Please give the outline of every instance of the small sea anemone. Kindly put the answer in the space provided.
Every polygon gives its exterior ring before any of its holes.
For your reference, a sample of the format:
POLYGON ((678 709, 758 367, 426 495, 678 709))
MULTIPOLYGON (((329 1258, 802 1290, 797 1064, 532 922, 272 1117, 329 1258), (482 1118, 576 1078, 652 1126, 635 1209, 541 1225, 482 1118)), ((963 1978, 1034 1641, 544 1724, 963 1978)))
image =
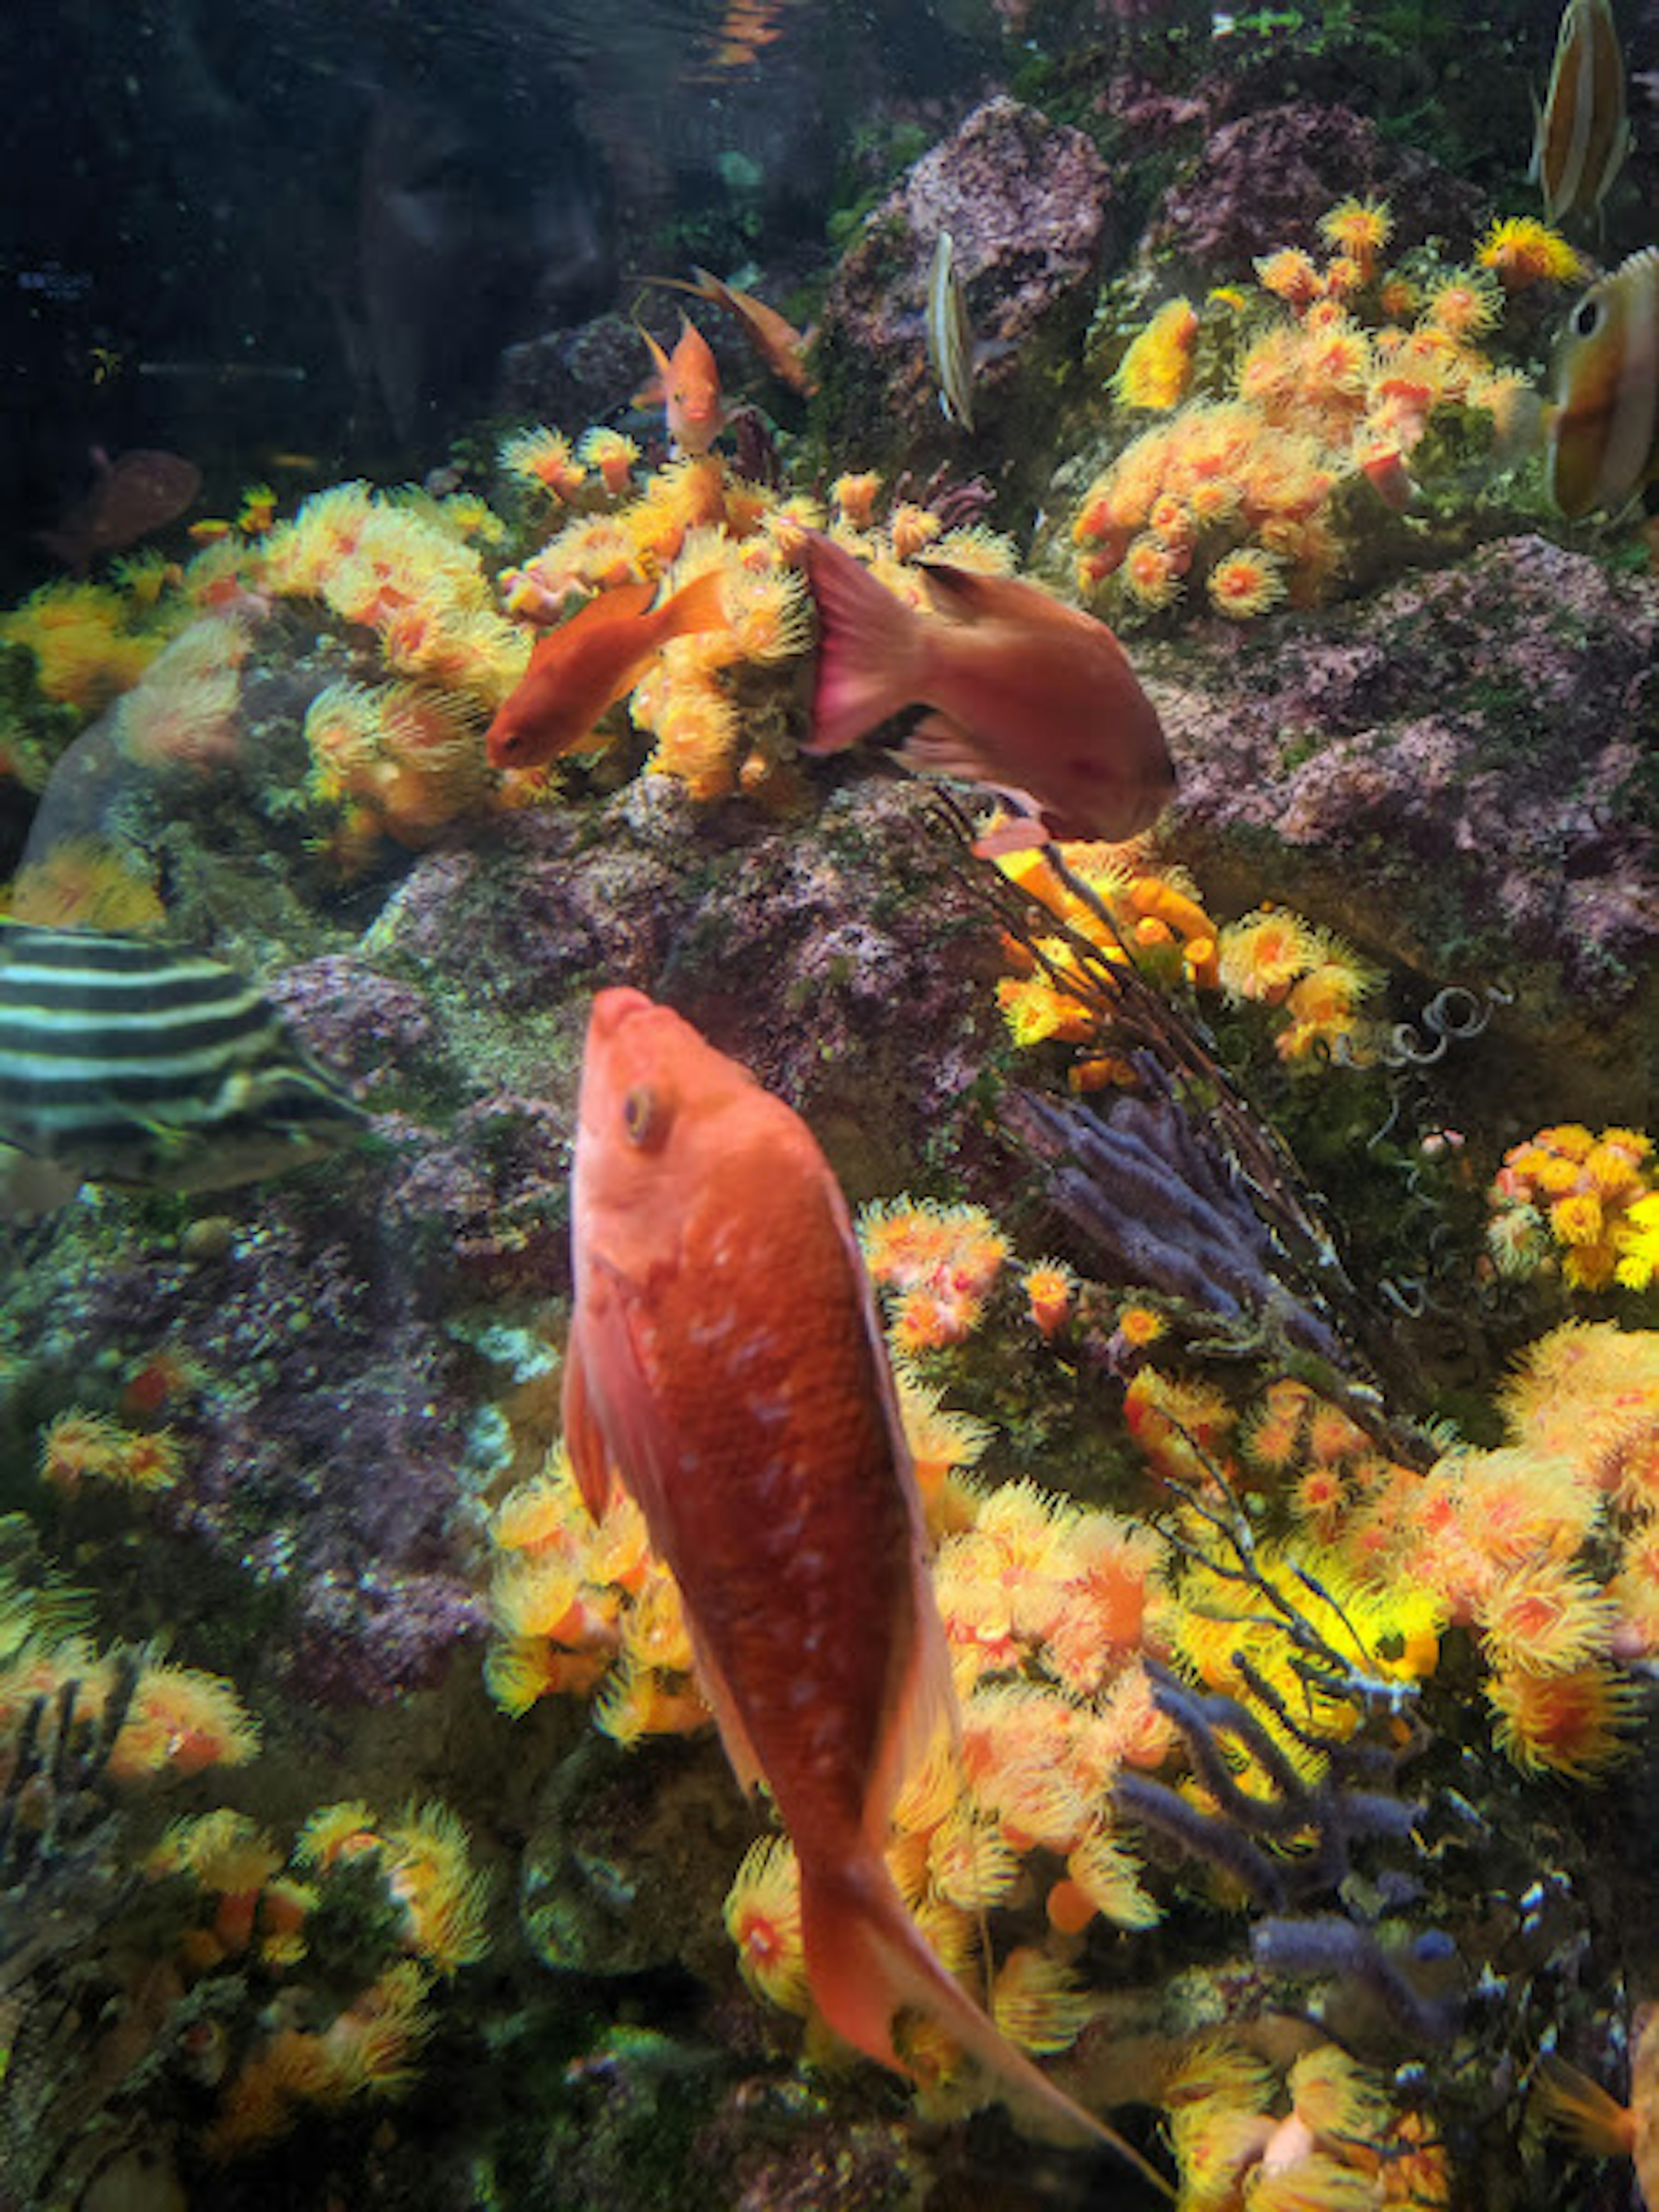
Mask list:
POLYGON ((1321 235, 1337 253, 1350 258, 1369 273, 1389 240, 1394 224, 1387 204, 1350 198, 1341 202, 1319 220, 1321 235))
POLYGON ((516 434, 502 441, 498 456, 501 468, 527 488, 542 489, 562 502, 573 497, 586 479, 586 471, 574 457, 568 439, 560 433, 544 425, 516 434))
POLYGON ((1493 271, 1507 290, 1519 290, 1543 279, 1564 283, 1581 282, 1586 272, 1580 257, 1560 234, 1534 218, 1502 218, 1494 222, 1474 256, 1479 267, 1493 271))
POLYGON ((199 1670, 155 1661, 143 1668, 128 1715, 111 1756, 110 1772, 121 1780, 165 1771, 189 1778, 212 1765, 240 1765, 255 1755, 259 1732, 228 1680, 199 1670))
POLYGON ((1502 317, 1504 305, 1497 289, 1488 277, 1462 270, 1439 283, 1429 295, 1424 311, 1424 320, 1456 338, 1466 339, 1480 335, 1496 325, 1502 317))
POLYGON ((1281 563, 1268 553, 1242 547, 1220 559, 1211 570, 1206 586, 1212 603, 1220 613, 1236 620, 1249 619, 1264 612, 1284 599, 1286 592, 1281 563))
POLYGON ((1317 932, 1289 910, 1263 908, 1223 928, 1219 940, 1220 977, 1223 988, 1233 1000, 1280 1003, 1296 979, 1320 963, 1325 946, 1317 932))
POLYGON ((995 1977, 991 1993, 990 2011, 998 2026, 1013 2045, 1036 2054, 1054 2053, 1069 2049, 1097 2011, 1097 2002, 1067 1969, 1035 1947, 1022 1946, 1011 1952, 995 1977))
POLYGON ((1128 546, 1121 571, 1127 587, 1136 600, 1149 610, 1159 610, 1170 605, 1181 594, 1185 562, 1181 556, 1150 532, 1136 537, 1128 546))
POLYGON ((1638 1696, 1634 1686, 1605 1665, 1594 1664, 1566 1672, 1540 1674, 1518 1669, 1496 1675, 1486 1683, 1486 1695, 1498 1717, 1497 1742, 1518 1765, 1529 1771, 1552 1771, 1576 1781, 1592 1781, 1630 1752, 1630 1744, 1621 1733, 1635 1717, 1638 1696))
POLYGON ((733 1878, 724 1907, 725 1925, 737 1949, 740 1971, 757 1996, 787 2011, 804 2016, 809 2003, 801 1924, 799 1868, 792 1845, 785 1837, 761 1837, 748 1850, 733 1878))
POLYGON ((880 473, 866 471, 846 473, 836 478, 831 486, 830 495, 842 524, 849 530, 864 531, 872 527, 876 501, 884 483, 880 473))
POLYGON ((1255 261, 1256 276, 1262 287, 1294 307, 1304 307, 1318 296, 1322 286, 1318 270, 1308 255, 1296 249, 1285 248, 1255 261))
POLYGON ((1190 383, 1193 368, 1193 349, 1199 328, 1199 317, 1188 300, 1176 297, 1162 306, 1126 351, 1112 382, 1121 404, 1158 411, 1168 411, 1183 397, 1190 383))
POLYGON ((577 448, 579 459, 597 470, 607 492, 615 498, 631 489, 633 465, 639 459, 639 449, 635 441, 615 428, 596 426, 585 432, 577 448))

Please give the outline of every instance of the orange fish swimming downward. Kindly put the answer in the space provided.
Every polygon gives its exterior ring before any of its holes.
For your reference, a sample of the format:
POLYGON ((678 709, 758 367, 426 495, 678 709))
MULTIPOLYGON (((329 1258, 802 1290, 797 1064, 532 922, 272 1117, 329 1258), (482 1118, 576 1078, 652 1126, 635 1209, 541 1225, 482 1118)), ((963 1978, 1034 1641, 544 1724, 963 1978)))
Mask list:
POLYGON ((836 2033, 878 2062, 899 2069, 890 2026, 899 2007, 913 2006, 945 2029, 1013 2094, 1124 2155, 1168 2194, 1161 2177, 1012 2048, 942 1966, 906 1910, 884 1861, 891 1809, 908 1765, 955 1717, 946 1649, 926 1562, 920 1505, 879 1328, 846 1205, 826 1160, 800 1118, 677 1015, 632 989, 605 989, 594 1000, 581 1083, 573 1202, 575 1301, 562 1388, 565 1437, 586 1505, 599 1516, 618 1472, 680 1588, 702 1680, 740 1783, 765 1781, 796 1849, 807 1978, 820 2012, 836 2033))
POLYGON ((638 331, 651 355, 655 373, 648 394, 665 404, 666 428, 675 446, 682 454, 704 454, 725 425, 718 368, 710 345, 690 319, 683 314, 681 334, 671 356, 647 331, 638 331))
POLYGON ((710 570, 658 605, 652 605, 656 586, 647 582, 622 584, 600 592, 537 642, 526 674, 497 712, 486 734, 486 753, 492 766, 503 769, 532 769, 581 747, 602 714, 637 684, 662 647, 676 637, 718 628, 725 620, 719 574, 710 570))
POLYGON ((1151 826, 1174 793, 1175 773, 1158 718, 1115 637, 1105 625, 1024 581, 937 563, 918 564, 936 612, 913 611, 835 541, 815 532, 806 541, 806 568, 820 623, 812 734, 804 750, 822 754, 842 750, 909 703, 924 702, 936 710, 905 743, 902 756, 915 767, 991 786, 1024 803, 1034 818, 1002 824, 979 843, 981 853, 1004 852, 1057 838, 1122 841, 1151 826))

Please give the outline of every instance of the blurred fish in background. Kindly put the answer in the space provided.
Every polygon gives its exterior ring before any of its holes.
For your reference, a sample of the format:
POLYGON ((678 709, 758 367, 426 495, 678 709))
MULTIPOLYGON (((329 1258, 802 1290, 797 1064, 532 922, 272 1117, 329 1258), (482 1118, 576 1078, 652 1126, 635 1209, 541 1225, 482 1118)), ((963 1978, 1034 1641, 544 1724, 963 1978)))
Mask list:
POLYGON ((93 487, 51 527, 38 533, 40 543, 72 568, 83 571, 95 556, 122 550, 177 519, 195 501, 202 485, 201 471, 191 461, 166 451, 134 449, 112 458, 100 447, 94 447, 89 457, 96 473, 93 487))

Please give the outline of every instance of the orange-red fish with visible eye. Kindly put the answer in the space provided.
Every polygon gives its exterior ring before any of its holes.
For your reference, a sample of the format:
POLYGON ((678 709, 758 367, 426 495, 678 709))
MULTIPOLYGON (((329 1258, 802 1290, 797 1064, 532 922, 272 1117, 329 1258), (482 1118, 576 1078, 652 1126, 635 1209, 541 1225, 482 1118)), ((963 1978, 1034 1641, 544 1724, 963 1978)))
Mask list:
POLYGON ((683 454, 704 454, 726 423, 718 369, 711 348, 690 318, 683 315, 681 335, 671 356, 648 331, 639 331, 651 355, 655 373, 649 395, 665 404, 666 428, 675 446, 683 454))
POLYGON ((594 1000, 582 1073, 573 1200, 574 1304, 562 1387, 565 1437, 586 1503, 599 1516, 618 1473, 678 1583, 702 1683, 740 1782, 765 1782, 796 1849, 807 1978, 821 2014, 837 2033, 881 2063, 899 2068, 890 2031, 896 2009, 912 2005, 939 2024, 1012 2090, 1152 2171, 1009 2045, 935 1956, 904 1906, 884 1863, 891 1809, 908 1765, 954 1714, 946 1647, 927 1566, 920 1504, 880 1330, 846 1204, 805 1123, 679 1017, 632 989, 606 989, 594 1000))
POLYGON ((621 584, 600 592, 537 642, 526 673, 495 714, 486 734, 487 758, 496 768, 526 769, 580 748, 605 710, 635 688, 663 647, 674 638, 720 627, 725 620, 719 574, 712 570, 696 579, 666 601, 653 607, 655 586, 647 582, 621 584))
POLYGON ((917 566, 937 612, 913 611, 835 541, 816 533, 806 539, 806 567, 821 624, 810 753, 842 750, 907 705, 921 702, 936 710, 902 749, 912 766, 993 787, 1027 804, 1036 819, 1004 825, 980 844, 982 851, 1006 851, 1053 838, 1122 841, 1151 826, 1174 793, 1175 773, 1158 718, 1116 639, 1104 624, 1022 581, 928 562, 917 566))

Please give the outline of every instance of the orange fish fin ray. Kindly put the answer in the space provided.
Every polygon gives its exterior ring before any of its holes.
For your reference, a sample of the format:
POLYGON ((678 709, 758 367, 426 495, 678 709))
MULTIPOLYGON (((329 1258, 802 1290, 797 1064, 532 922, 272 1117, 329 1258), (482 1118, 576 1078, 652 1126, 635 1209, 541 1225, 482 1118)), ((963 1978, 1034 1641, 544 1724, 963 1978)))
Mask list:
POLYGON ((806 541, 807 575, 820 620, 812 732, 803 750, 817 755, 844 750, 918 696, 916 689, 924 659, 918 617, 845 549, 817 532, 806 541))
POLYGON ((931 1576, 919 1544, 915 1560, 913 1611, 916 1632, 910 1656, 870 1776, 862 1810, 864 1833, 878 1855, 888 1841, 892 1811, 907 1777, 925 1760, 940 1734, 945 1733, 954 1750, 959 1738, 959 1717, 951 1676, 949 1652, 933 1593, 931 1576))
POLYGON ((1604 2155, 1630 2154, 1633 2143, 1632 2116, 1607 2091, 1571 2063, 1552 2053, 1541 2059, 1535 2077, 1537 2099, 1552 2126, 1588 2151, 1604 2155))
POLYGON ((720 571, 713 568, 695 578, 655 611, 661 623, 658 643, 666 643, 674 638, 721 628, 727 623, 720 571))
POLYGON ((914 2008, 942 2028, 991 2075, 1017 2108, 1030 2108, 1076 2136, 1113 2150, 1171 2200, 1175 2194, 1167 2180, 1120 2136, 1078 2104, 1012 2045, 945 1968, 911 1918, 880 1858, 866 1854, 857 1862, 842 1865, 801 1859, 801 1913, 808 1979, 819 2010, 834 2031, 876 2061, 900 2070, 891 2039, 891 2020, 902 2007, 914 2008))
POLYGON ((564 1440, 584 1504, 595 1523, 601 1520, 615 1491, 616 1478, 593 1407, 587 1382, 579 1319, 573 1320, 566 1349, 562 1388, 562 1421, 564 1440))

